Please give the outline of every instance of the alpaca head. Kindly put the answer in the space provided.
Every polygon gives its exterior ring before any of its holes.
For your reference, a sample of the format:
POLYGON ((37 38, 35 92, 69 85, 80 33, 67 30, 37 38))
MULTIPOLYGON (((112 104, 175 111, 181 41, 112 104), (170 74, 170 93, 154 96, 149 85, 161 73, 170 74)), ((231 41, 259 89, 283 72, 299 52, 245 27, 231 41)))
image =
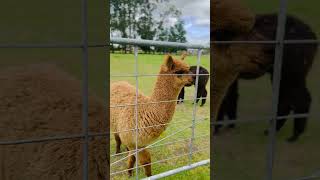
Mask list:
POLYGON ((184 60, 186 56, 184 53, 180 59, 175 59, 170 55, 166 55, 163 63, 160 70, 160 74, 176 74, 168 76, 168 79, 169 77, 171 82, 179 87, 183 87, 183 86, 192 84, 193 80, 192 72, 190 71, 190 67, 184 60))
MULTIPOLYGON (((212 9, 211 12, 211 39, 215 40, 230 41, 263 41, 268 39, 253 29, 255 22, 255 16, 248 7, 241 3, 244 0, 211 0, 212 9)), ((253 79, 262 76, 266 71, 270 69, 273 57, 266 57, 265 51, 271 48, 266 45, 248 44, 212 44, 214 51, 220 55, 215 55, 215 65, 217 69, 224 73, 233 71, 234 74, 237 74, 246 79, 253 79)), ((225 74, 220 77, 224 78, 225 74)))

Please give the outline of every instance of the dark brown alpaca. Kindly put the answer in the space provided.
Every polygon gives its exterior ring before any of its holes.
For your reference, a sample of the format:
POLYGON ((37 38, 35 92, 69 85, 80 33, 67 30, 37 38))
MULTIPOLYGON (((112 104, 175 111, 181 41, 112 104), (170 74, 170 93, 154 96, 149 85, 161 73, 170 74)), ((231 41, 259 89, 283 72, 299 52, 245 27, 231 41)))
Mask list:
MULTIPOLYGON (((201 102, 200 106, 202 106, 206 103, 207 93, 206 86, 209 79, 209 75, 199 75, 198 82, 198 86, 196 103, 198 103, 201 97, 201 102)), ((189 86, 184 86, 179 94, 178 99, 179 101, 176 103, 183 103, 184 99, 185 89, 183 88, 187 87, 191 87, 189 86)), ((201 66, 199 66, 199 74, 209 74, 208 70, 201 66)), ((190 71, 194 74, 196 74, 197 68, 197 66, 190 66, 190 71)), ((196 77, 194 76, 192 85, 195 85, 196 77)))

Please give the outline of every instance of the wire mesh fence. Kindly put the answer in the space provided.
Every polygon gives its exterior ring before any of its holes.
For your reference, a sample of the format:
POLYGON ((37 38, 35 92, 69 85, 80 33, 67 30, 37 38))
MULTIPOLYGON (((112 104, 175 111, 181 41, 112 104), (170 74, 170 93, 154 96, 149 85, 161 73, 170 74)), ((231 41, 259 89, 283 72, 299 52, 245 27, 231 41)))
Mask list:
MULTIPOLYGON (((209 150, 209 146, 199 148, 195 148, 195 140, 201 139, 209 142, 209 131, 200 135, 196 135, 195 131, 195 127, 206 122, 209 123, 209 114, 205 115, 201 118, 197 117, 197 98, 197 93, 199 76, 209 76, 209 74, 199 74, 199 69, 201 62, 202 49, 208 49, 210 46, 191 44, 183 43, 165 42, 145 40, 118 38, 111 38, 111 44, 130 45, 134 46, 134 74, 110 74, 110 78, 134 78, 135 80, 136 93, 135 98, 135 103, 125 104, 110 104, 110 108, 117 108, 133 106, 135 111, 135 121, 136 127, 119 132, 111 132, 111 134, 121 133, 122 132, 135 131, 135 140, 136 146, 134 150, 130 150, 116 154, 111 153, 111 156, 117 160, 111 161, 111 178, 116 178, 117 175, 125 173, 129 170, 135 170, 135 179, 139 179, 139 168, 149 165, 163 163, 165 162, 188 157, 188 165, 183 167, 164 172, 147 178, 150 179, 156 179, 175 174, 184 171, 208 164, 209 163, 209 159, 199 162, 193 163, 193 155, 209 150), (176 103, 180 101, 177 99, 170 99, 144 103, 137 100, 139 92, 138 88, 139 86, 139 77, 146 77, 171 76, 177 76, 177 74, 140 74, 138 63, 138 46, 143 46, 149 46, 179 47, 191 49, 197 49, 197 63, 196 61, 197 68, 195 76, 195 90, 192 97, 188 97, 185 101, 193 101, 191 120, 181 120, 168 123, 160 123, 148 126, 138 127, 138 108, 142 105, 150 105, 168 103, 176 103), (183 151, 179 152, 179 155, 174 156, 174 155, 164 158, 148 164, 138 165, 138 153, 146 149, 154 149, 177 144, 181 144, 183 145, 188 144, 188 151, 184 153, 183 151), (171 133, 142 148, 138 148, 138 130, 164 126, 174 127, 179 124, 179 130, 174 131, 171 133), (136 159, 135 163, 135 167, 129 169, 125 168, 121 169, 113 168, 119 166, 119 163, 129 158, 130 154, 131 153, 135 154, 136 159), (191 129, 190 137, 171 139, 178 135, 189 130, 191 129), (124 154, 126 156, 116 159, 116 158, 124 154)), ((180 74, 183 76, 192 76, 189 74, 180 74)), ((184 112, 188 115, 188 112, 184 112)))

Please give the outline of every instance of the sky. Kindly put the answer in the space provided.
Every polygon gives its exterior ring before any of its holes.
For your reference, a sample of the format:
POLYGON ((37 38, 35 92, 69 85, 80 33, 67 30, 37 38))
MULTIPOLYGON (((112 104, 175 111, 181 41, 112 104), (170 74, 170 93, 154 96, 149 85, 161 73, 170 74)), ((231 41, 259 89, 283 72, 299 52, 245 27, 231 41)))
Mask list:
POLYGON ((188 42, 193 43, 205 44, 209 43, 210 39, 210 0, 171 0, 170 3, 171 3, 177 7, 182 13, 182 19, 185 23, 185 28, 187 32, 187 38, 188 42))

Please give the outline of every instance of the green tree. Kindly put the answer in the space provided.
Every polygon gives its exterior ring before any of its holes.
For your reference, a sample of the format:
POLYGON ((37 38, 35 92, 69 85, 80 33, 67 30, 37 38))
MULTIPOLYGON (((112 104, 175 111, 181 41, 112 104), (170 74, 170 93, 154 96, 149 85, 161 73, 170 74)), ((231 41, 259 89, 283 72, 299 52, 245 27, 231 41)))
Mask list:
MULTIPOLYGON (((153 18, 153 11, 154 11, 156 7, 155 4, 151 3, 148 1, 146 1, 146 3, 142 5, 141 10, 140 16, 137 25, 137 33, 141 38, 142 39, 153 40, 155 36, 156 32, 155 25, 155 21, 153 18)), ((151 49, 150 50, 150 46, 140 46, 141 49, 145 52, 149 53, 151 49)))
MULTIPOLYGON (((172 42, 178 42, 183 43, 187 42, 186 35, 186 30, 184 28, 184 23, 180 18, 175 24, 174 26, 170 27, 169 41, 172 42)), ((187 50, 184 48, 170 48, 170 52, 175 52, 179 50, 187 50)))
POLYGON ((186 35, 187 32, 186 31, 184 28, 184 21, 180 20, 178 20, 178 22, 174 25, 176 32, 176 42, 180 42, 183 43, 187 42, 186 35))
MULTIPOLYGON (((136 31, 137 23, 136 19, 138 8, 142 3, 143 5, 144 0, 110 0, 110 32, 114 34, 114 33, 119 34, 120 37, 125 38, 135 38, 136 36, 136 31)), ((126 46, 124 46, 124 49, 126 53, 126 46)))
MULTIPOLYGON (((157 30, 158 34, 156 38, 157 41, 169 41, 169 33, 168 28, 165 28, 162 21, 160 22, 159 22, 157 30)), ((159 52, 167 52, 168 50, 168 48, 164 47, 158 47, 160 46, 156 47, 156 51, 159 52)))

